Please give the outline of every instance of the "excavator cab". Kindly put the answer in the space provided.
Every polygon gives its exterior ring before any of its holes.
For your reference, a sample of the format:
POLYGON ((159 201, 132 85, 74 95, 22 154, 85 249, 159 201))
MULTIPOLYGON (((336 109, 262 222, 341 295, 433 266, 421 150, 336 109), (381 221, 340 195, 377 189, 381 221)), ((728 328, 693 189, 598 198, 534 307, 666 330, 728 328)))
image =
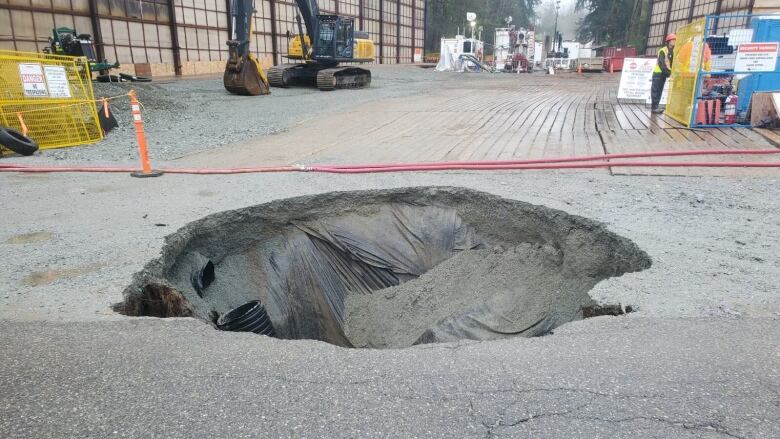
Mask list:
POLYGON ((354 20, 350 18, 342 17, 334 15, 319 15, 318 38, 314 48, 314 58, 319 61, 331 60, 340 61, 352 60, 354 53, 354 20))

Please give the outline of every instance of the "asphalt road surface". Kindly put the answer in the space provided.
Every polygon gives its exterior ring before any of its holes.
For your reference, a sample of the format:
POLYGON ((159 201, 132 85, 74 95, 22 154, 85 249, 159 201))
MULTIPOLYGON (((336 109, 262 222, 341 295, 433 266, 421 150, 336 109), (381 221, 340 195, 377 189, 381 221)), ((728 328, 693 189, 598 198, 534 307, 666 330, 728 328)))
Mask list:
POLYGON ((773 319, 651 319, 627 317, 601 317, 570 324, 543 338, 424 346, 400 350, 349 350, 311 341, 286 342, 255 335, 222 333, 192 319, 141 319, 96 323, 0 323, 3 335, 0 345, 4 366, 0 371, 0 435, 5 438, 54 437, 247 437, 395 437, 402 438, 519 437, 613 438, 624 437, 665 438, 780 438, 780 326, 773 319))

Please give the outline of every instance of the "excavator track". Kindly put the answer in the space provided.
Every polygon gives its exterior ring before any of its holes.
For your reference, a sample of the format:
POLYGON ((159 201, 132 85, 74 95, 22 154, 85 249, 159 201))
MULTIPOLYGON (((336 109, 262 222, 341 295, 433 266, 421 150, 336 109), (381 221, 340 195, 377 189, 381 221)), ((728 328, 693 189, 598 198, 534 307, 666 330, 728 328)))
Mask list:
POLYGON ((299 68, 301 64, 283 64, 271 67, 267 71, 267 75, 269 83, 273 87, 288 88, 291 84, 292 74, 292 69, 299 68))
POLYGON ((371 83, 371 71, 356 67, 339 67, 320 70, 317 75, 317 87, 323 91, 329 91, 337 89, 356 89, 368 87, 371 83))

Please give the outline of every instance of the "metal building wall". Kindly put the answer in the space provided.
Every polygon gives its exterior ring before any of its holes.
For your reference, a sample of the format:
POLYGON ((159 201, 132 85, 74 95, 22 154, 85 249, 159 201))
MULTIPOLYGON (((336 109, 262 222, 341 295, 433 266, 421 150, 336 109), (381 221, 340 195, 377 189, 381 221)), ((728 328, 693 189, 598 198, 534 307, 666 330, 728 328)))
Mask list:
MULTIPOLYGON (((0 0, 0 48, 39 52, 47 45, 53 27, 72 27, 79 32, 92 35, 100 58, 120 62, 125 72, 157 76, 222 72, 227 55, 226 42, 230 33, 229 0, 0 0)), ((377 47, 377 63, 413 63, 414 48, 423 48, 425 31, 425 0, 319 0, 321 12, 354 17, 358 29, 368 32, 377 47)), ((255 0, 257 12, 254 23, 252 49, 266 65, 284 62, 290 37, 298 33, 296 21, 297 6, 293 0, 255 0)))
MULTIPOLYGON (((707 15, 736 14, 751 14, 755 0, 651 0, 651 14, 646 47, 646 54, 653 56, 664 43, 664 37, 669 33, 675 32, 677 28, 707 15)), ((746 23, 744 18, 718 20, 718 30, 725 30, 742 26, 746 23)))

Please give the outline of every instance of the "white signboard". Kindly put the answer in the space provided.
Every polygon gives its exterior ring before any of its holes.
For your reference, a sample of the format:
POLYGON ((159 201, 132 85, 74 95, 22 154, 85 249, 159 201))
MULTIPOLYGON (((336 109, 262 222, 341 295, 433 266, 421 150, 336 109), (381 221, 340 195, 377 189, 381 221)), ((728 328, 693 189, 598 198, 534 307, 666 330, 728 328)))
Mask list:
POLYGON ((27 97, 48 97, 48 92, 41 65, 39 64, 19 64, 20 79, 22 83, 24 94, 27 97))
MULTIPOLYGON (((652 74, 657 62, 654 58, 626 58, 623 65, 618 93, 618 99, 637 100, 644 101, 649 104, 651 103, 652 74)), ((667 101, 668 91, 671 80, 668 77, 661 98, 660 104, 665 105, 667 101)))
POLYGON ((777 64, 778 48, 779 42, 771 42, 769 43, 744 43, 739 45, 734 70, 740 72, 774 72, 777 64))
POLYGON ((423 52, 421 48, 415 48, 413 61, 416 63, 419 63, 423 61, 423 52))
POLYGON ((44 71, 50 96, 54 98, 71 98, 71 93, 65 68, 61 66, 45 66, 44 71))
POLYGON ((652 74, 656 64, 656 60, 651 58, 625 58, 620 80, 618 95, 618 99, 644 100, 649 99, 652 80, 652 74))

